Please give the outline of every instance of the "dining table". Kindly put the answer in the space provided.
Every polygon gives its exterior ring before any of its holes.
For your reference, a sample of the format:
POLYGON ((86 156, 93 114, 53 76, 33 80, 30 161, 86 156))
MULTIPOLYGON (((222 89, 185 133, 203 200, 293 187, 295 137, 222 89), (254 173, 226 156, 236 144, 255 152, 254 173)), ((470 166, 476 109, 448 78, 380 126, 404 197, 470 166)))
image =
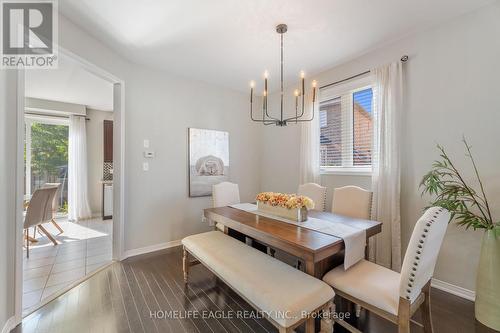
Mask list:
MULTIPOLYGON (((339 264, 345 246, 342 238, 319 231, 303 227, 298 224, 291 224, 270 216, 263 216, 255 212, 247 211, 229 206, 203 209, 205 218, 221 225, 224 233, 234 230, 271 248, 282 251, 297 258, 304 263, 304 272, 317 278, 322 278, 325 273, 339 264)), ((366 230, 366 245, 370 238, 381 232, 382 228, 382 223, 376 221, 354 218, 327 212, 310 210, 307 215, 332 224, 342 224, 366 230)))

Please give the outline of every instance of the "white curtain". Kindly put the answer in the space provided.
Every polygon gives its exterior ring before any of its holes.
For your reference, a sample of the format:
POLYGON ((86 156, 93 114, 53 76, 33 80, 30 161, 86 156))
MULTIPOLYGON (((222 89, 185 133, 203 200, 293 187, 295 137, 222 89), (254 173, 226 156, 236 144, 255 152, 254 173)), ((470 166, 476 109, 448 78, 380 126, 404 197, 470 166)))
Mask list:
POLYGON ((397 271, 401 270, 400 187, 400 141, 403 81, 402 63, 398 61, 371 71, 373 82, 374 129, 372 170, 372 187, 373 195, 372 218, 383 223, 382 228, 382 233, 370 241, 370 259, 375 262, 397 271))
MULTIPOLYGON (((319 150, 320 144, 320 135, 319 112, 319 102, 316 102, 313 121, 307 122, 303 122, 300 127, 301 131, 300 140, 300 159, 299 178, 300 184, 311 182, 320 184, 320 160, 319 162, 320 154, 319 150)), ((310 118, 311 109, 306 117, 310 118)))
POLYGON ((68 159, 68 207, 69 211, 68 216, 68 220, 77 221, 90 218, 91 214, 88 197, 88 170, 87 151, 86 128, 86 121, 85 117, 77 116, 70 116, 69 136, 68 159))

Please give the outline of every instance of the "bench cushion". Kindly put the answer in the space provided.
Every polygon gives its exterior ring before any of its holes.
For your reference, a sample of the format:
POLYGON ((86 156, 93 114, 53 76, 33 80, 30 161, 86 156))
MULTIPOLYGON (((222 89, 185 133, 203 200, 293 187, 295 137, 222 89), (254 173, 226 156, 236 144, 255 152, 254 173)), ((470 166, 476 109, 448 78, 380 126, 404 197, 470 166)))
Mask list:
POLYGON ((303 314, 307 314, 330 301, 335 296, 332 288, 322 281, 306 274, 241 242, 218 231, 204 233, 190 236, 183 239, 182 243, 188 251, 214 272, 232 288, 283 327, 289 327, 301 320, 303 314))

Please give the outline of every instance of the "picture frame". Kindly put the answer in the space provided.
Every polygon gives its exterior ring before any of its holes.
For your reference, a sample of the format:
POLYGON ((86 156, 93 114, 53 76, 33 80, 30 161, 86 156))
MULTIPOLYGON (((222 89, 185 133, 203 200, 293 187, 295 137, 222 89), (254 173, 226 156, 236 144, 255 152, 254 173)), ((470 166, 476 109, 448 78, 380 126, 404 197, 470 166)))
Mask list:
POLYGON ((188 177, 189 197, 200 197, 212 195, 212 186, 229 180, 230 163, 229 162, 229 132, 209 129, 188 128, 188 177))

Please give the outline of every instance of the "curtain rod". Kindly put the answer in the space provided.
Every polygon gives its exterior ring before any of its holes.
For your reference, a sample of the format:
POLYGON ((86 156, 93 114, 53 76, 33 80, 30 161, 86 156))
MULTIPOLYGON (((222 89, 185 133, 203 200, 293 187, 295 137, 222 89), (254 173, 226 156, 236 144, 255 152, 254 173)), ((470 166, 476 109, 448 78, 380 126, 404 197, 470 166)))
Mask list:
MULTIPOLYGON (((350 80, 367 74, 370 73, 370 70, 368 70, 363 72, 349 77, 335 82, 324 85, 319 87, 319 89, 321 89, 335 85, 345 82, 350 80)), ((403 55, 400 60, 402 61, 400 62, 407 62, 409 58, 407 55, 403 55)))
MULTIPOLYGON (((60 118, 69 119, 69 116, 65 116, 48 114, 39 113, 31 112, 25 112, 25 114, 29 115, 45 117, 60 118)), ((85 116, 81 115, 75 115, 73 116, 80 117, 85 117, 85 120, 90 121, 91 119, 85 116)))

